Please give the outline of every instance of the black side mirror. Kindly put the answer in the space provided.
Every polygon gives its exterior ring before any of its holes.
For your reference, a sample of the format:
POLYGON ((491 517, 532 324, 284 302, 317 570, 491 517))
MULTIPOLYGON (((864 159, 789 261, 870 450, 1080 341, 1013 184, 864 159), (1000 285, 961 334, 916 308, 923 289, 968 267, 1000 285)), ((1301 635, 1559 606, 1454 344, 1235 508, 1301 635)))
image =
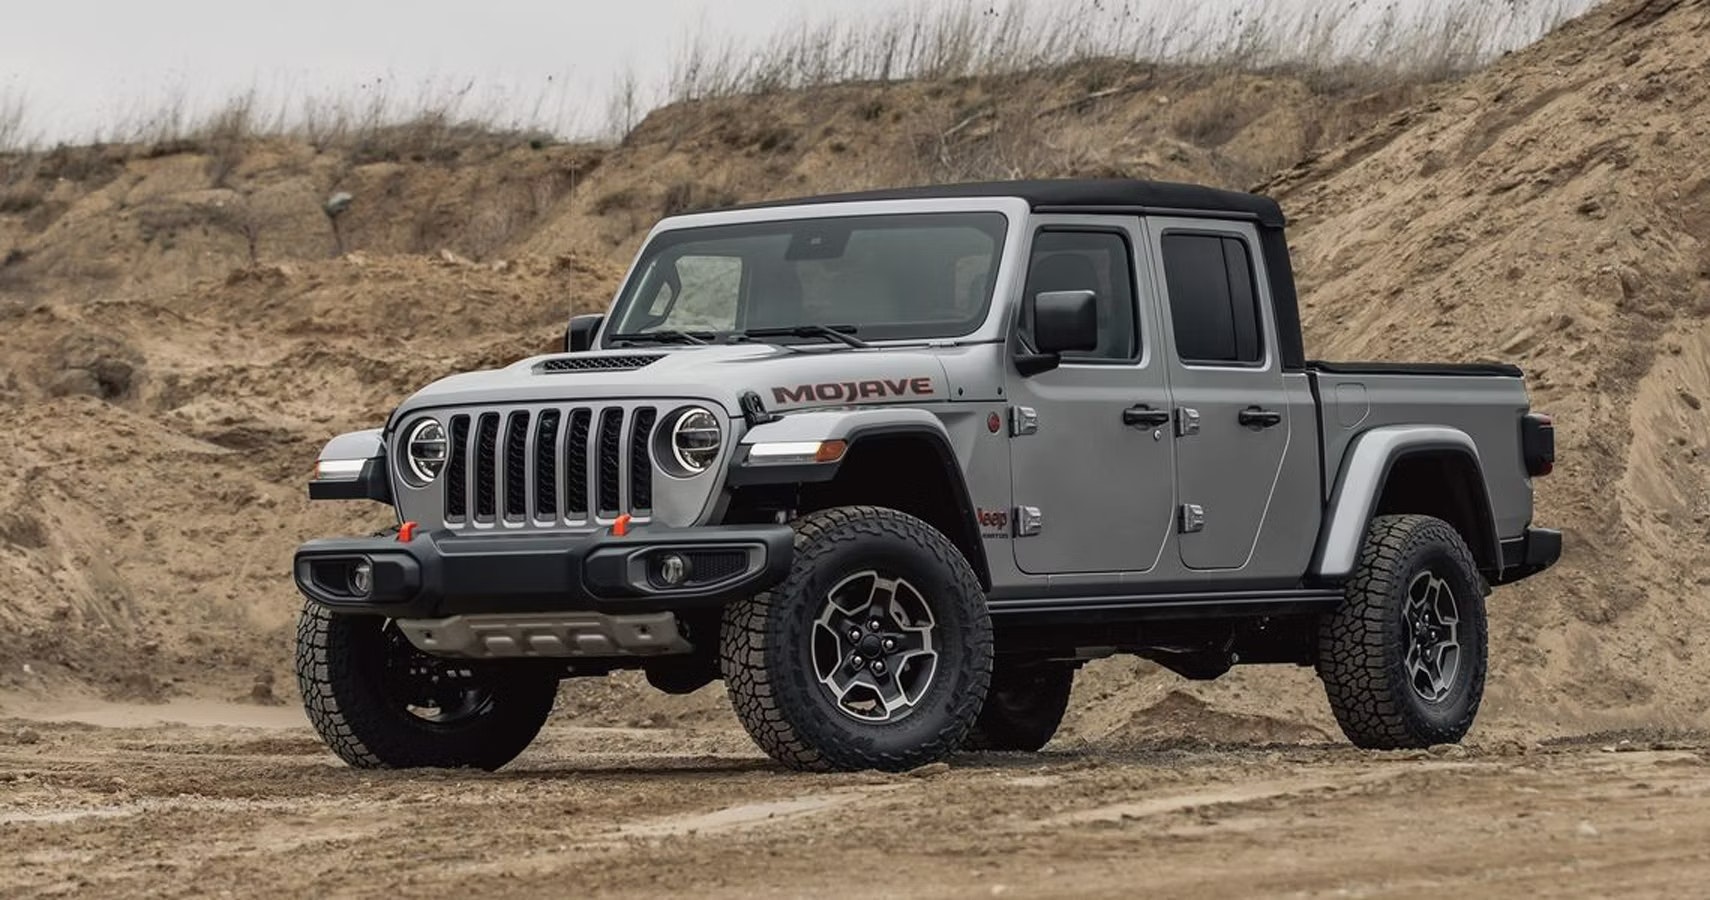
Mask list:
POLYGON ((601 314, 585 314, 570 317, 566 335, 566 351, 571 352, 585 351, 592 348, 594 338, 603 323, 605 316, 601 314))
POLYGON ((1062 353, 1072 351, 1089 351, 1097 348, 1099 340, 1096 293, 1085 290, 1045 292, 1024 299, 1026 319, 1030 321, 1034 353, 1024 353, 1017 361, 1018 370, 1024 375, 1031 375, 1050 370, 1060 364, 1062 353))

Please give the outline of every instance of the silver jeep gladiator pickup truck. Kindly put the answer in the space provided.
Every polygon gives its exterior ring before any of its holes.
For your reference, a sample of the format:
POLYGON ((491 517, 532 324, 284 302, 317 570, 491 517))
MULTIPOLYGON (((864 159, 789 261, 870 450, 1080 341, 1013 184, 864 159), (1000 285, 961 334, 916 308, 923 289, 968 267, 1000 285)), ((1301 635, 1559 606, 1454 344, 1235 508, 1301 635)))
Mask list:
POLYGON ((1560 532, 1533 527, 1532 479, 1552 469, 1553 422, 1530 411, 1520 371, 1512 366, 1310 362, 1305 358, 1282 213, 1272 199, 1194 186, 1111 180, 970 184, 815 197, 668 218, 649 234, 607 315, 572 318, 565 352, 439 380, 402 402, 380 429, 338 436, 322 450, 309 496, 390 503, 400 525, 379 536, 308 541, 295 553, 294 580, 307 599, 298 630, 297 675, 310 719, 333 750, 353 766, 503 766, 536 736, 562 679, 638 667, 659 690, 687 693, 722 677, 737 715, 761 748, 786 767, 906 770, 964 748, 1037 750, 1058 728, 1077 666, 1110 653, 1135 653, 1192 679, 1214 679, 1239 663, 1313 665, 1345 734, 1363 748, 1416 747, 1461 739, 1478 711, 1487 669, 1486 593, 1550 566, 1560 556, 1560 532))

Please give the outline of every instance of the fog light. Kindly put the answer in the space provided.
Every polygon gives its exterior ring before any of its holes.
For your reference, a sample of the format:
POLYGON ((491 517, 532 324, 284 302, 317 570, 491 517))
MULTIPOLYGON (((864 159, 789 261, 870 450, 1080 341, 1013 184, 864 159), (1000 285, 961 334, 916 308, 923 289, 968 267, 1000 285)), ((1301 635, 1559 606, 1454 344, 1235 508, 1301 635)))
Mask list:
POLYGON ((372 590, 373 578, 372 563, 365 559, 356 564, 351 570, 349 585, 354 594, 361 597, 367 597, 372 590))
POLYGON ((669 586, 676 586, 681 584, 687 579, 689 572, 689 564, 685 557, 676 553, 669 553, 660 558, 659 569, 659 578, 662 583, 669 586))

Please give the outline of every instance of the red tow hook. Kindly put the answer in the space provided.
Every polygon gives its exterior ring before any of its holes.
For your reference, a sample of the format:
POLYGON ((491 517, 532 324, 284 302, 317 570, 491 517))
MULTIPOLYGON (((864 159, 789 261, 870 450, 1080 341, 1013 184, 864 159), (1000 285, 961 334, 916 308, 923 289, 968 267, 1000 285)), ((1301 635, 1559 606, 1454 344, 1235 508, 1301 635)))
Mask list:
POLYGON ((625 513, 618 516, 611 525, 611 534, 615 537, 623 537, 627 535, 631 521, 631 514, 625 513))
POLYGON ((419 525, 413 521, 406 521, 400 525, 397 535, 397 541, 401 543, 407 543, 412 541, 419 525))

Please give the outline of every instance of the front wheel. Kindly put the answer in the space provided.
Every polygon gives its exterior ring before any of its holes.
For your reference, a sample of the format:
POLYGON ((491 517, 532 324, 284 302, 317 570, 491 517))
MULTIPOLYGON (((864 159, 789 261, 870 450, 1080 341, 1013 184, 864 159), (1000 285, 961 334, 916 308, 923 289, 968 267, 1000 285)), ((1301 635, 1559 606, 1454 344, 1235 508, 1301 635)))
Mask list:
POLYGON ((1332 710, 1345 734, 1357 746, 1374 749, 1417 748, 1458 741, 1468 732, 1481 702, 1487 667, 1487 628, 1484 601, 1484 583, 1460 534, 1446 522, 1420 514, 1377 517, 1368 528, 1356 570, 1340 607, 1320 622, 1317 671, 1324 683, 1332 710))
POLYGON ((894 510, 872 507, 842 507, 808 514, 796 523, 795 556, 789 576, 771 591, 727 606, 721 630, 721 667, 732 703, 745 728, 764 751, 788 767, 806 770, 904 770, 940 759, 959 748, 984 701, 991 672, 992 632, 984 594, 965 558, 943 534, 919 519, 894 510))
POLYGON ((481 663, 433 657, 414 648, 391 620, 372 616, 333 615, 312 602, 305 605, 297 630, 296 673, 306 712, 313 726, 332 750, 347 763, 358 768, 478 768, 494 770, 509 762, 531 743, 551 712, 559 680, 554 672, 524 663, 481 663))

